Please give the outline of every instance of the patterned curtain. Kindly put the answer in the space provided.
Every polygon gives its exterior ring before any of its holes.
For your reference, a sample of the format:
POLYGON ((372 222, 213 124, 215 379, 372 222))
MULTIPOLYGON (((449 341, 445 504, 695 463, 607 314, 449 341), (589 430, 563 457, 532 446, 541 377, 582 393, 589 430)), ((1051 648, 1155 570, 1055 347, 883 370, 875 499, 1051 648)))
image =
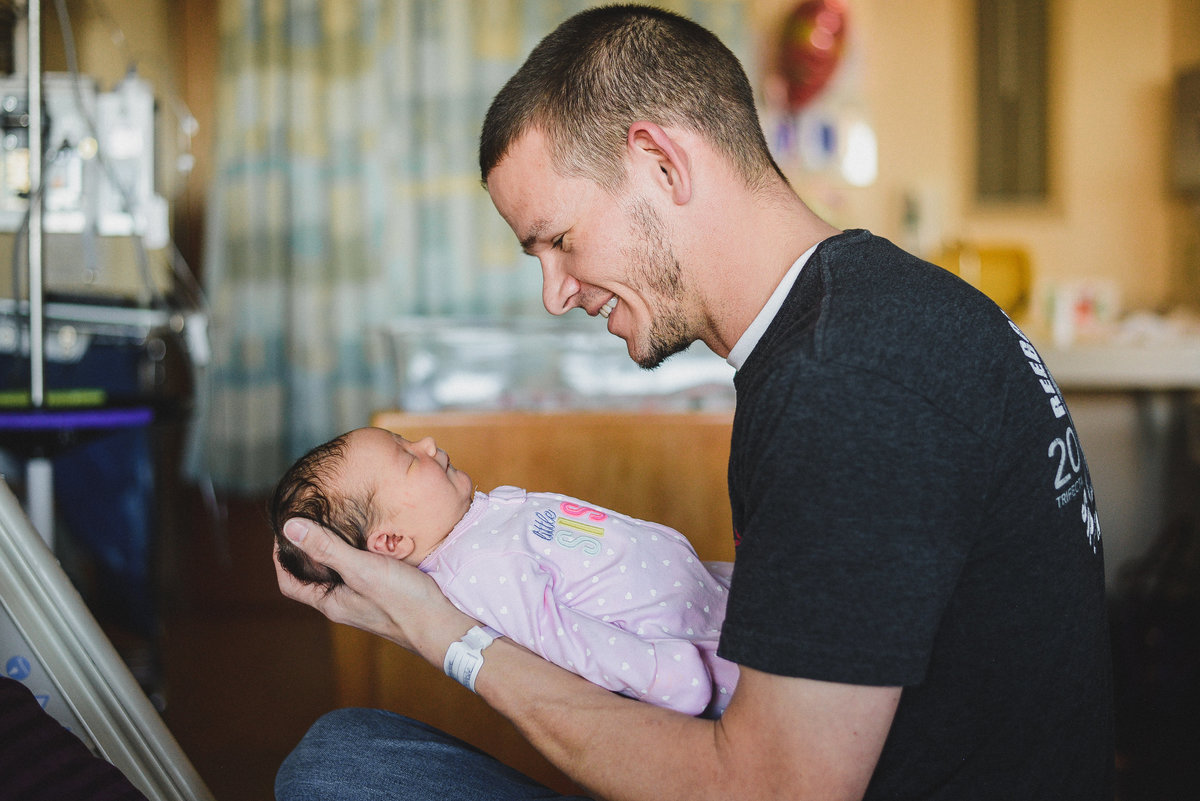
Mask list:
MULTIPOLYGON (((477 136, 487 104, 540 38, 562 20, 593 3, 534 0, 222 0, 214 175, 210 191, 205 276, 211 307, 212 360, 200 391, 193 470, 223 489, 248 493, 269 488, 293 459, 319 442, 367 422, 372 411, 395 405, 395 371, 379 330, 395 315, 525 315, 541 313, 540 273, 492 206, 477 177, 477 136)), ((715 31, 747 64, 748 23, 744 0, 692 0, 662 3, 715 31)))

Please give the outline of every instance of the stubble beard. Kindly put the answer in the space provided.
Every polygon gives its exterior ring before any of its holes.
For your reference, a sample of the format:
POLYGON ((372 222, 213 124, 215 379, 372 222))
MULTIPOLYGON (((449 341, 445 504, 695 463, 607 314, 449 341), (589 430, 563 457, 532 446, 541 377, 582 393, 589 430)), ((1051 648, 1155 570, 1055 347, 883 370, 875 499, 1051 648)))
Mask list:
POLYGON ((628 343, 631 358, 641 367, 648 370, 655 368, 672 355, 686 349, 697 337, 691 332, 684 305, 687 296, 682 267, 674 253, 664 223, 651 206, 643 200, 635 199, 627 211, 632 221, 636 237, 634 244, 627 252, 628 263, 634 265, 633 285, 644 292, 645 296, 652 301, 652 318, 645 342, 640 346, 632 342, 628 343))

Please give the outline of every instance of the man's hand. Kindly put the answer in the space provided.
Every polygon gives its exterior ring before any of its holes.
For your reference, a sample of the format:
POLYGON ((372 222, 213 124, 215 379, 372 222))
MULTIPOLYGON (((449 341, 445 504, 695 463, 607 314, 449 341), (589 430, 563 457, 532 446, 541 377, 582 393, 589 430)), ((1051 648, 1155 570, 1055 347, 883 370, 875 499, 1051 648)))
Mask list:
POLYGON ((352 626, 388 639, 440 666, 446 647, 475 623, 451 604, 432 580, 418 569, 398 560, 356 549, 314 522, 301 518, 294 518, 285 522, 283 534, 313 560, 337 571, 346 583, 327 593, 323 587, 302 583, 280 566, 276 547, 274 557, 277 580, 282 595, 313 607, 332 621, 352 626))

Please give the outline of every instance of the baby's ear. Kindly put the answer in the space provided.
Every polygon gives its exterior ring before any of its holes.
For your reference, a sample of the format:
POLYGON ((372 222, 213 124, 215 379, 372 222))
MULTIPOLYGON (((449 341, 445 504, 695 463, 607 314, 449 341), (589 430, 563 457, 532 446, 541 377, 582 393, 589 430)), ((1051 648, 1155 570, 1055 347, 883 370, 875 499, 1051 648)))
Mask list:
POLYGON ((397 533, 376 530, 367 536, 367 550, 400 560, 404 559, 413 551, 415 544, 411 538, 397 533))

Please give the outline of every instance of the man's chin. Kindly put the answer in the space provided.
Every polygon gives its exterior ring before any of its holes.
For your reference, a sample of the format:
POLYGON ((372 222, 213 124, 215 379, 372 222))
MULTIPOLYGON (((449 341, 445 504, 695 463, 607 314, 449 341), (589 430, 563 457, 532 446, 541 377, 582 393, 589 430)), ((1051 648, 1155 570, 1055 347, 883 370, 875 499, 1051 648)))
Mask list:
POLYGON ((646 370, 652 370, 658 367, 669 357, 686 349, 692 343, 683 341, 671 343, 657 342, 652 343, 646 348, 638 348, 635 342, 626 340, 628 353, 631 359, 640 367, 646 370))

